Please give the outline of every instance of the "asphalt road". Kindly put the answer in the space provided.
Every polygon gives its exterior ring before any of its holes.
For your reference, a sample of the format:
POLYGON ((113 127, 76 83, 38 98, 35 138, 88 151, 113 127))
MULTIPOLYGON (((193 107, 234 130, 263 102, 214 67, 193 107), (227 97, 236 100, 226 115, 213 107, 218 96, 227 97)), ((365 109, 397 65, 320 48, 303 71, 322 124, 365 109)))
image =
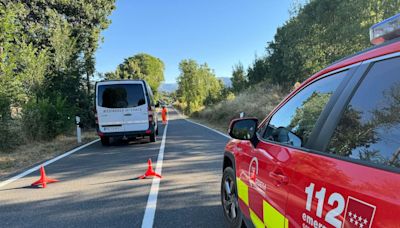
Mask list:
MULTIPOLYGON (((141 227, 147 205, 147 201, 152 183, 152 179, 136 179, 147 170, 147 159, 152 158, 155 167, 160 148, 163 129, 160 123, 160 134, 156 143, 147 143, 147 139, 129 143, 117 142, 108 147, 104 147, 98 142, 45 167, 48 177, 59 179, 59 183, 49 184, 46 189, 29 187, 40 176, 38 171, 0 188, 0 227, 141 227)), ((223 214, 220 202, 220 182, 222 175, 222 162, 224 147, 228 139, 208 129, 186 121, 175 113, 170 111, 170 119, 166 136, 162 173, 153 223, 153 227, 223 227, 223 214)))

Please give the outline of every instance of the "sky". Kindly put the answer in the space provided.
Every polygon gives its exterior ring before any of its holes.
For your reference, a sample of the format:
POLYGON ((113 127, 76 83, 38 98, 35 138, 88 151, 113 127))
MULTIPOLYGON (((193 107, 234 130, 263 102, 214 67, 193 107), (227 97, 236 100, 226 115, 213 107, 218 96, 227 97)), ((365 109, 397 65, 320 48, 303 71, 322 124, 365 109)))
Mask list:
POLYGON ((240 62, 247 68, 253 62, 256 55, 261 56, 265 54, 265 48, 268 41, 272 41, 277 28, 283 25, 285 21, 289 19, 289 10, 292 5, 293 0, 254 0, 250 1, 238 0, 155 0, 117 0, 115 9, 110 17, 112 22, 108 28, 102 32, 103 40, 96 53, 96 70, 101 73, 113 71, 126 58, 139 53, 147 53, 161 59, 165 65, 165 82, 174 83, 179 75, 179 62, 184 59, 194 59, 200 64, 206 62, 218 77, 231 77, 232 66, 240 62))

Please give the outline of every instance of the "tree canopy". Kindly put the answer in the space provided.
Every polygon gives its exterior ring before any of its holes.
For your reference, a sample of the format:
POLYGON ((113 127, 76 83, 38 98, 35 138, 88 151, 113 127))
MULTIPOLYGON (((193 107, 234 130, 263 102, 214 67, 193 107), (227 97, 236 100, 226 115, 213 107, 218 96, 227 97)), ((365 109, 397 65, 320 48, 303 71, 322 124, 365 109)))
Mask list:
MULTIPOLYGON (((7 128, 10 124, 11 119, 16 122, 21 115, 28 115, 34 109, 42 109, 37 112, 49 117, 45 112, 59 108, 62 110, 61 106, 81 115, 85 123, 91 123, 93 117, 89 111, 92 104, 91 84, 90 79, 94 73, 95 66, 94 55, 100 40, 100 32, 108 26, 110 22, 108 18, 115 6, 115 0, 77 1, 54 0, 50 1, 34 0, 29 1, 17 0, 0 0, 0 119, 5 127, 0 130, 0 135, 9 135, 7 128)), ((68 121, 66 115, 56 115, 55 123, 68 121)), ((0 141, 1 146, 9 143, 0 141)), ((54 136, 54 132, 48 135, 54 136)), ((46 121, 41 122, 46 125, 46 121)), ((30 130, 26 126, 25 130, 30 130)))
POLYGON ((246 88, 248 82, 247 81, 247 76, 242 63, 238 63, 238 64, 233 66, 232 76, 231 80, 232 84, 232 88, 233 92, 237 94, 245 88, 246 88))
POLYGON ((217 102, 223 99, 223 89, 224 87, 223 82, 216 78, 214 72, 210 69, 206 63, 200 65, 194 60, 190 59, 186 59, 181 61, 179 65, 180 72, 181 72, 177 80, 178 82, 178 88, 177 95, 181 102, 185 104, 185 110, 188 114, 198 110, 205 104, 212 104, 217 102))
POLYGON ((155 94, 156 94, 159 86, 164 80, 164 64, 162 60, 153 56, 143 53, 141 53, 125 59, 117 68, 115 72, 110 72, 105 74, 106 79, 110 80, 111 79, 143 79, 147 81, 155 94))
POLYGON ((249 67, 247 71, 247 77, 250 84, 262 82, 266 81, 270 83, 291 87, 295 82, 302 81, 327 66, 333 62, 371 46, 369 39, 369 29, 372 25, 398 13, 399 10, 400 0, 312 0, 303 5, 298 6, 294 11, 291 17, 282 27, 278 28, 273 41, 267 43, 266 50, 266 55, 260 57, 256 57, 253 63, 249 67))

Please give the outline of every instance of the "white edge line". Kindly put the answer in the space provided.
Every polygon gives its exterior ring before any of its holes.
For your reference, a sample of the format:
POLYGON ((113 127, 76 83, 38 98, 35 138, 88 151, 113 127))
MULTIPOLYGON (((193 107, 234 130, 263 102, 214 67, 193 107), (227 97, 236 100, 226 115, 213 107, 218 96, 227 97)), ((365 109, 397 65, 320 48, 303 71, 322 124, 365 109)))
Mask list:
MULTIPOLYGON (((144 228, 153 227, 153 225, 155 214, 157 203, 157 199, 159 190, 160 178, 153 178, 151 187, 147 202, 145 213, 143 217, 142 226, 140 227, 144 228)), ((168 126, 168 121, 164 129, 162 140, 158 155, 156 168, 155 172, 161 175, 162 175, 162 168, 164 153, 166 137, 167 130, 168 126)))
POLYGON ((45 166, 55 162, 78 151, 82 149, 99 141, 101 139, 97 139, 85 144, 80 146, 76 148, 58 156, 41 164, 34 167, 22 173, 12 177, 9 179, 2 182, 0 182, 0 188, 17 180, 37 170, 42 166, 45 166))
MULTIPOLYGON (((186 118, 182 118, 185 120, 189 122, 203 127, 214 132, 227 138, 231 139, 232 138, 228 135, 221 132, 217 130, 204 125, 193 121, 186 118)), ((181 117, 185 117, 184 115, 179 112, 179 111, 174 108, 173 108, 181 117)))

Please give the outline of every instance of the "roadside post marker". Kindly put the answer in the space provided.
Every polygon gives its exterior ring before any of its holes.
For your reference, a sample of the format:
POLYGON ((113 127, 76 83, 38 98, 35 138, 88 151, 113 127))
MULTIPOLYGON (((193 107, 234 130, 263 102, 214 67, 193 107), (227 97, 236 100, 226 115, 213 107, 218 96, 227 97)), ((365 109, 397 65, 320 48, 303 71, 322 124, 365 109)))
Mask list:
POLYGON ((39 180, 31 184, 31 186, 35 186, 42 185, 43 188, 46 188, 47 184, 53 183, 55 182, 59 182, 58 180, 49 178, 46 175, 45 170, 43 166, 40 167, 40 172, 41 176, 39 180))
POLYGON ((162 177, 161 175, 157 173, 153 170, 152 163, 151 159, 148 159, 148 168, 144 175, 140 176, 139 179, 143 179, 147 177, 154 176, 152 177, 157 177, 161 179, 162 177))
POLYGON ((81 135, 81 126, 80 117, 78 116, 75 117, 76 121, 76 125, 77 137, 77 142, 80 144, 82 142, 81 135))

